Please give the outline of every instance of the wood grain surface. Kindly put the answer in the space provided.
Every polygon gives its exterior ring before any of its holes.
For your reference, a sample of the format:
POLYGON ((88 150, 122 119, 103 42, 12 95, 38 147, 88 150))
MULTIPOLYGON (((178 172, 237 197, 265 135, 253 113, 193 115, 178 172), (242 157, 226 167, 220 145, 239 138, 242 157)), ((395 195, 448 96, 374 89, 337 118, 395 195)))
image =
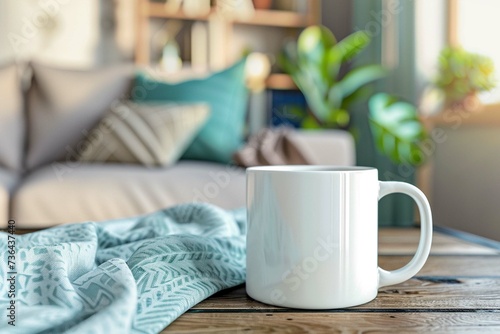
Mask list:
MULTIPOLYGON (((474 310, 478 308, 485 310, 493 310, 500 309, 500 276, 496 278, 460 278, 438 277, 417 277, 401 284, 380 289, 377 298, 366 304, 351 308, 349 310, 362 309, 368 310, 387 309, 395 309, 404 308, 413 310, 418 309, 449 310, 474 310)), ((255 301, 246 295, 245 287, 241 286, 220 293, 196 305, 192 310, 204 311, 217 310, 285 310, 284 308, 276 307, 255 301)))
MULTIPOLYGON (((419 273, 419 275, 448 276, 493 276, 500 275, 500 256, 480 255, 463 255, 447 256, 431 255, 424 266, 419 273)), ((410 261, 411 256, 379 256, 379 266, 387 270, 393 270, 401 267, 410 261)))
POLYGON ((385 312, 319 312, 315 313, 303 312, 269 313, 188 313, 184 315, 171 325, 164 333, 282 333, 434 333, 477 333, 481 332, 500 333, 500 313, 496 312, 396 312, 385 312))
MULTIPOLYGON (((379 254, 384 255, 410 255, 414 254, 417 248, 419 237, 419 229, 402 229, 381 229, 379 233, 379 254)), ((465 255, 470 254, 478 255, 485 254, 498 254, 499 251, 491 248, 482 246, 465 240, 461 240, 451 236, 435 232, 433 236, 433 242, 431 252, 434 255, 459 254, 465 255)))
MULTIPOLYGON (((417 276, 401 284, 381 288, 376 299, 366 304, 351 308, 316 311, 290 309, 271 306, 253 300, 246 295, 244 285, 223 291, 198 304, 183 315, 161 333, 489 333, 500 333, 500 244, 474 242, 478 239, 435 232, 431 254, 426 264, 417 276)), ((382 229, 379 233, 379 265, 388 270, 394 270, 408 263, 417 247, 419 233, 418 229, 382 229)))

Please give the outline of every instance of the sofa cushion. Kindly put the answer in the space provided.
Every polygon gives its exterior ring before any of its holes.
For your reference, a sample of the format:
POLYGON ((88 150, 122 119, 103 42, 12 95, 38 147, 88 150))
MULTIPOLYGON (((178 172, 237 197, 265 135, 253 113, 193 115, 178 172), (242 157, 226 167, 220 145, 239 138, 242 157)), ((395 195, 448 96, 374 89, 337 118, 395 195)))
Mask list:
POLYGON ((28 138, 27 167, 31 169, 43 164, 59 159, 75 159, 72 148, 85 138, 89 132, 98 122, 110 106, 112 102, 127 95, 133 78, 133 67, 129 65, 120 65, 108 68, 88 71, 76 71, 59 69, 33 64, 33 81, 28 94, 28 138))
POLYGON ((0 165, 8 168, 12 170, 19 170, 22 168, 25 131, 23 97, 21 85, 21 73, 22 69, 19 66, 13 65, 0 68, 0 165))
POLYGON ((355 144, 353 136, 348 131, 328 129, 330 130, 295 130, 288 128, 275 128, 273 129, 265 129, 250 137, 245 147, 235 153, 234 159, 238 165, 248 167, 262 165, 281 165, 288 164, 293 165, 300 164, 323 165, 350 166, 355 165, 355 144))
POLYGON ((231 67, 202 79, 187 80, 179 83, 170 83, 159 81, 142 74, 137 76, 131 98, 139 102, 149 101, 192 102, 204 102, 210 105, 211 112, 210 117, 182 158, 214 161, 226 163, 230 161, 234 152, 241 146, 242 142, 248 95, 244 78, 245 61, 242 60, 231 67))
MULTIPOLYGON (((0 228, 7 228, 8 220, 12 219, 16 220, 16 216, 9 213, 10 207, 10 201, 11 195, 18 182, 20 178, 18 173, 4 168, 0 168, 0 228)), ((18 226, 16 221, 16 228, 18 226)))
POLYGON ((355 143, 354 137, 348 132, 343 130, 330 129, 326 130, 306 130, 290 132, 290 139, 294 144, 296 148, 305 154, 308 162, 314 165, 325 165, 352 166, 356 164, 355 143))
POLYGON ((233 166, 206 162, 182 161, 169 168, 148 168, 136 165, 114 164, 81 164, 69 169, 62 175, 49 166, 40 169, 28 176, 15 195, 13 201, 13 213, 19 228, 41 228, 64 223, 83 221, 99 221, 143 214, 184 202, 200 201, 212 203, 226 209, 241 207, 245 205, 245 171, 233 166))
POLYGON ((89 135, 87 139, 81 146, 76 148, 80 161, 101 162, 139 163, 148 166, 168 166, 177 161, 196 135, 201 126, 205 123, 209 113, 209 107, 204 104, 138 104, 127 101, 114 104, 109 111, 89 135))

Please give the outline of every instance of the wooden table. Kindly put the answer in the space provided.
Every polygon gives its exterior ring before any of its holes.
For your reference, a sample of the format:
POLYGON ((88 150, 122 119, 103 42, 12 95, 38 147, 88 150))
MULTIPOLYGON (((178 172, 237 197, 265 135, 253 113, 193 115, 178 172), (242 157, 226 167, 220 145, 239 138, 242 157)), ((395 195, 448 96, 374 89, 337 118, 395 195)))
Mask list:
MULTIPOLYGON (((426 264, 416 277, 404 283, 380 289, 377 298, 369 303, 354 308, 313 311, 279 308, 257 302, 246 295, 244 285, 223 291, 200 303, 183 315, 161 333, 357 333, 413 333, 417 332, 424 333, 468 333, 483 332, 500 333, 500 243, 445 229, 436 229, 431 254, 426 264)), ((416 249, 419 231, 415 229, 381 229, 379 237, 379 265, 385 269, 395 269, 407 263, 416 249)))

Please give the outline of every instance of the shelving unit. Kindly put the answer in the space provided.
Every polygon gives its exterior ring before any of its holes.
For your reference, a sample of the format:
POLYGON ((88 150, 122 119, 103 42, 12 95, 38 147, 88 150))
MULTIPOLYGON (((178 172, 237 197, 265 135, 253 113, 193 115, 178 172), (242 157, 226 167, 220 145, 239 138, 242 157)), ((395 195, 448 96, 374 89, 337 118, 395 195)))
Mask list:
POLYGON ((303 28, 315 23, 315 19, 311 17, 296 13, 288 11, 268 10, 256 10, 254 14, 251 18, 247 19, 238 19, 234 21, 234 23, 241 24, 258 25, 279 27, 288 28, 303 28))
MULTIPOLYGON (((176 20, 198 22, 207 22, 210 30, 214 26, 213 22, 216 21, 218 32, 210 36, 217 36, 218 41, 211 40, 208 46, 210 48, 215 47, 219 48, 220 54, 226 54, 226 51, 234 38, 234 25, 260 26, 269 27, 272 29, 284 29, 288 33, 298 35, 299 31, 308 26, 320 23, 320 0, 302 0, 307 2, 307 12, 301 13, 290 11, 269 9, 269 10, 256 9, 252 15, 247 17, 228 17, 223 15, 219 10, 217 6, 213 6, 208 14, 195 16, 188 16, 181 10, 174 12, 168 10, 163 2, 155 2, 148 0, 137 0, 137 19, 136 26, 137 32, 135 56, 136 63, 140 65, 149 65, 151 61, 150 48, 150 20, 156 18, 170 20, 176 20)), ((266 83, 266 87, 274 89, 297 89, 292 79, 286 74, 277 73, 271 74, 266 83)), ((228 65, 235 60, 227 57, 221 60, 222 65, 228 65)), ((281 43, 281 40, 277 40, 276 43, 281 43)))
MULTIPOLYGON (((301 14, 289 11, 277 10, 255 10, 254 14, 249 18, 235 18, 230 21, 234 24, 244 24, 269 26, 295 28, 303 28, 311 24, 314 24, 314 18, 301 14)), ((209 14, 198 16, 186 16, 182 11, 174 12, 165 11, 165 6, 161 3, 153 3, 149 2, 147 6, 147 13, 149 17, 186 20, 195 21, 206 21, 213 15, 217 15, 217 10, 213 8, 212 9, 209 14)))
POLYGON ((290 89, 298 89, 293 80, 289 75, 282 73, 273 73, 267 78, 266 83, 266 87, 269 89, 275 89, 279 90, 290 89))
POLYGON ((209 16, 213 14, 215 11, 213 8, 210 13, 206 15, 200 16, 195 16, 193 17, 185 15, 182 11, 172 12, 167 11, 163 3, 152 2, 145 0, 140 0, 145 8, 145 12, 147 17, 152 17, 170 19, 192 20, 193 21, 200 20, 204 21, 208 20, 209 16))

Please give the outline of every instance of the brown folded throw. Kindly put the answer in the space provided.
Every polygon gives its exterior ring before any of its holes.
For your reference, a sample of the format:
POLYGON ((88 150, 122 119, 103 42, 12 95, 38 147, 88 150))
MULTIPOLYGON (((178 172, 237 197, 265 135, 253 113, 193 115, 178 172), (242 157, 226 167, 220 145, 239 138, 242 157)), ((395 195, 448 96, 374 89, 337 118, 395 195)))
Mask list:
POLYGON ((301 151, 300 147, 296 144, 290 134, 294 130, 283 128, 265 129, 252 136, 244 147, 235 153, 233 157, 236 163, 243 167, 249 167, 263 165, 288 165, 311 164, 305 152, 301 151))

